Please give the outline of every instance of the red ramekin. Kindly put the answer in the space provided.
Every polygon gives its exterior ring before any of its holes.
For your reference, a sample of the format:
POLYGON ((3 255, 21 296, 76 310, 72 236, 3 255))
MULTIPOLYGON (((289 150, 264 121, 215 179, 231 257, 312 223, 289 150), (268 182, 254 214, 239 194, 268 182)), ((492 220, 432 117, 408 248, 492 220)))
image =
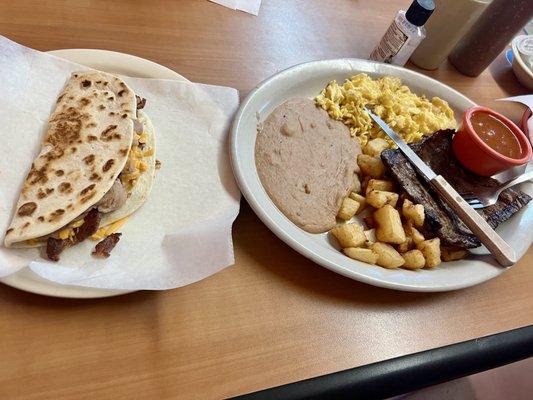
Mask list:
POLYGON ((528 137, 532 145, 533 143, 533 131, 529 132, 528 126, 527 123, 529 119, 532 115, 532 111, 528 108, 524 113, 521 122, 521 127, 522 131, 526 134, 526 137, 528 137))
POLYGON ((499 173, 503 171, 529 162, 532 157, 532 150, 531 145, 523 132, 514 123, 504 116, 486 107, 477 106, 466 110, 462 119, 462 125, 458 131, 454 136, 452 143, 452 147, 455 155, 464 167, 477 174, 483 176, 491 176, 499 173), (477 135, 472 126, 470 119, 474 113, 485 113, 491 115, 499 120, 507 126, 513 133, 518 140, 521 148, 521 157, 517 159, 507 157, 494 150, 489 146, 477 135))

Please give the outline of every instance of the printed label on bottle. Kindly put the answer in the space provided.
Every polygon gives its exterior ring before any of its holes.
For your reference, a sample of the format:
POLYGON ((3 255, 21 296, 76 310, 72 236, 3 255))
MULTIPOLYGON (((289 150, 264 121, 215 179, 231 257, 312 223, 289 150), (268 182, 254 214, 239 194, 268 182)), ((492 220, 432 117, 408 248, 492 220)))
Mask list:
POLYGON ((393 22, 388 29, 379 44, 374 50, 370 56, 371 60, 383 62, 387 63, 391 63, 394 56, 399 53, 402 48, 408 40, 408 36, 401 30, 396 21, 393 22))

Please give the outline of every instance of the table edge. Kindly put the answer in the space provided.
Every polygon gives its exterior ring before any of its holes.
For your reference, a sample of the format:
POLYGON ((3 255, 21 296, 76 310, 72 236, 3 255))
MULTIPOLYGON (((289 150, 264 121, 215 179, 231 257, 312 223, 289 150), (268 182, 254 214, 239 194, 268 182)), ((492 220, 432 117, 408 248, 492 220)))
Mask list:
POLYGON ((396 396, 448 381, 488 370, 525 359, 533 356, 533 325, 508 331, 399 357, 296 382, 251 393, 238 396, 231 399, 246 400, 281 399, 290 400, 313 399, 378 399, 396 396))

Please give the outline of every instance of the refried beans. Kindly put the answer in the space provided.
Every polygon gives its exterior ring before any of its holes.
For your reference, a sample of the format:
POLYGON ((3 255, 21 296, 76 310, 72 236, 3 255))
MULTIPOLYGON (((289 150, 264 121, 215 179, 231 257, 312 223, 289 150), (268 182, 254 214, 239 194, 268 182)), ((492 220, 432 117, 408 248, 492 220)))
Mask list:
POLYGON ((350 136, 349 130, 344 124, 329 117, 326 111, 316 106, 313 100, 305 98, 295 98, 287 101, 276 108, 259 127, 255 147, 255 160, 258 173, 263 186, 272 200, 285 216, 302 229, 311 233, 319 233, 328 231, 336 225, 336 216, 342 201, 354 187, 355 175, 360 172, 357 163, 357 156, 361 151, 358 141, 350 136))

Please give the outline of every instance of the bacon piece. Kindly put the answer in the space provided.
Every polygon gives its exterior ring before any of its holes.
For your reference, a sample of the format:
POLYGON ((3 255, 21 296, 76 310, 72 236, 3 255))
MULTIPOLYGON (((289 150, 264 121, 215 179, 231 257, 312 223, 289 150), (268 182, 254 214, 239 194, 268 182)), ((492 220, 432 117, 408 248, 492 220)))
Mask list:
POLYGON ((49 260, 54 261, 59 261, 59 256, 63 250, 80 242, 97 232, 101 219, 101 213, 96 208, 92 208, 84 218, 84 223, 78 228, 74 229, 75 234, 73 240, 67 239, 59 239, 52 237, 48 237, 47 243, 46 254, 49 260))
POLYGON ((80 227, 75 229, 74 243, 78 243, 84 240, 98 231, 101 218, 101 214, 96 208, 92 208, 89 212, 84 218, 84 223, 80 227))
POLYGON ((46 254, 49 260, 54 261, 59 261, 59 256, 62 251, 69 246, 69 239, 62 240, 64 239, 56 239, 50 236, 47 241, 46 254))
POLYGON ((94 250, 92 254, 98 257, 105 258, 109 257, 111 252, 119 241, 122 233, 113 233, 105 238, 96 245, 94 250))
POLYGON ((142 109, 143 109, 146 103, 146 99, 136 95, 137 106, 136 104, 136 106, 137 110, 142 109))

